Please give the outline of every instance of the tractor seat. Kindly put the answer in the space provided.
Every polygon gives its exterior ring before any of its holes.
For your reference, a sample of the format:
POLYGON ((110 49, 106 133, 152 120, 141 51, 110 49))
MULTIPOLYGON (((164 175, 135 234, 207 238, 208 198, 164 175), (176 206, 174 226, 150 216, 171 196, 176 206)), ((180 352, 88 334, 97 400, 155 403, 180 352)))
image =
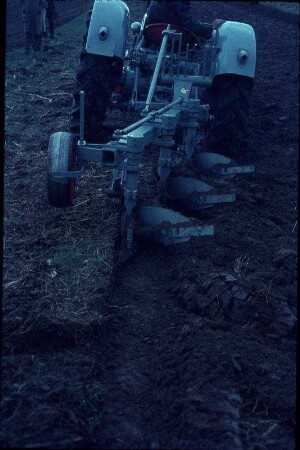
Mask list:
MULTIPOLYGON (((145 27, 144 32, 145 43, 147 47, 152 46, 160 47, 162 40, 162 32, 167 28, 168 24, 162 23, 157 23, 155 24, 150 24, 145 27)), ((191 46, 195 45, 198 41, 196 36, 191 32, 183 27, 178 25, 171 25, 171 30, 182 34, 182 51, 184 51, 187 44, 191 46)))

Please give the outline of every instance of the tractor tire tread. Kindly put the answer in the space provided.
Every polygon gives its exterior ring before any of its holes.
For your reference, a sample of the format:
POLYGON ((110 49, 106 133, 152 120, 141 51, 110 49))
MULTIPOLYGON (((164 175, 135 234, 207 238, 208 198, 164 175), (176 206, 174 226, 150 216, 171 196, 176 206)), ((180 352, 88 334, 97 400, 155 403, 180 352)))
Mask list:
POLYGON ((71 112, 71 116, 70 131, 77 137, 79 136, 80 122, 80 91, 85 91, 85 118, 84 122, 85 128, 85 139, 89 141, 96 141, 99 133, 99 127, 106 117, 106 110, 109 104, 111 91, 110 86, 110 80, 112 72, 112 62, 111 58, 87 53, 85 48, 91 15, 91 11, 89 11, 86 21, 86 30, 83 37, 83 47, 80 56, 80 64, 76 76, 77 81, 73 95, 73 104, 71 112))
POLYGON ((207 139, 207 147, 215 149, 230 157, 235 157, 237 152, 242 144, 246 142, 248 120, 251 102, 251 98, 253 85, 253 81, 246 77, 230 75, 219 77, 214 81, 210 95, 210 99, 211 111, 214 116, 214 121, 207 139))

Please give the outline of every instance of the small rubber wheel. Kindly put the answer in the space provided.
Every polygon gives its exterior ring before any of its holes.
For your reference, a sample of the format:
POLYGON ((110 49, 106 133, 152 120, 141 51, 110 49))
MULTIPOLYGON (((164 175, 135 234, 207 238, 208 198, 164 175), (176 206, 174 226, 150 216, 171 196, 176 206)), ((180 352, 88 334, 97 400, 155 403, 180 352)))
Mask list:
POLYGON ((50 204, 56 207, 67 207, 73 205, 75 185, 75 178, 67 178, 69 177, 62 178, 58 181, 50 174, 53 172, 63 172, 71 170, 73 161, 73 135, 68 132, 56 132, 50 136, 48 148, 48 167, 47 180, 48 200, 50 204))

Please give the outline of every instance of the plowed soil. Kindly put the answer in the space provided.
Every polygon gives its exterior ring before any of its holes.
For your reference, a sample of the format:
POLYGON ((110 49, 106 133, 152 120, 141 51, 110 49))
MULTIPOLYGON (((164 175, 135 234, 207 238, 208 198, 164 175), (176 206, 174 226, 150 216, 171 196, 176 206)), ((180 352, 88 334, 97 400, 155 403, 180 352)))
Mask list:
MULTIPOLYGON (((44 51, 25 58, 21 49, 6 54, 5 190, 4 203, 4 281, 2 363, 2 409, 1 446, 27 448, 157 448, 208 450, 295 450, 295 418, 296 276, 298 219, 299 16, 261 5, 242 2, 205 2, 193 2, 194 13, 203 21, 211 22, 215 17, 248 23, 255 29, 257 44, 257 67, 247 146, 240 156, 241 162, 255 164, 255 173, 235 177, 229 184, 237 193, 236 203, 219 205, 196 216, 203 224, 214 224, 215 236, 195 238, 185 244, 165 248, 158 245, 139 245, 138 251, 123 267, 116 266, 115 242, 118 232, 120 203, 105 197, 105 191, 109 185, 110 173, 92 164, 79 184, 80 192, 72 209, 56 209, 48 205, 46 195, 47 145, 51 132, 68 130, 73 87, 84 26, 84 15, 57 30, 54 42, 45 42, 44 51)), ((122 128, 133 121, 131 115, 108 110, 107 129, 100 134, 104 142, 110 138, 109 128, 122 128)), ((131 20, 140 20, 145 11, 145 2, 130 0, 131 20)), ((70 0, 62 3, 60 13, 70 19, 69 7, 86 3, 70 0)), ((7 30, 21 26, 9 14, 7 30)), ((15 45, 13 34, 7 34, 8 49, 15 45)))

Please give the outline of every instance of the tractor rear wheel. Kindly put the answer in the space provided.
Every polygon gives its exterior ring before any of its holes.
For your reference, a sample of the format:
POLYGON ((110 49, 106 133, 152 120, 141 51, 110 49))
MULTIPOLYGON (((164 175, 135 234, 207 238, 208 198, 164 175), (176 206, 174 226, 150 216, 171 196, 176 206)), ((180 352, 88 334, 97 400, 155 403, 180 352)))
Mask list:
POLYGON ((83 36, 83 47, 80 56, 80 64, 76 75, 77 81, 73 98, 73 105, 71 113, 71 119, 70 130, 75 136, 76 140, 79 136, 80 114, 80 91, 85 91, 85 133, 84 138, 88 141, 96 141, 99 134, 99 127, 106 116, 106 110, 109 104, 111 91, 110 86, 110 80, 112 76, 113 64, 113 59, 108 57, 87 53, 85 49, 91 16, 91 11, 87 14, 86 25, 86 30, 83 36))
POLYGON ((60 173, 71 170, 74 158, 73 157, 73 137, 71 133, 65 132, 55 132, 50 137, 48 148, 48 167, 47 180, 48 200, 51 205, 57 207, 67 207, 72 205, 74 198, 75 182, 75 178, 63 177, 59 179, 59 180, 52 175, 53 172, 60 173))
POLYGON ((238 157, 238 152, 246 139, 248 119, 251 101, 253 82, 251 78, 235 75, 223 75, 215 78, 208 94, 209 101, 211 109, 211 114, 215 117, 206 142, 207 146, 229 157, 233 158, 238 157))
POLYGON ((106 116, 106 110, 109 104, 110 98, 110 86, 109 82, 111 75, 111 63, 108 58, 90 54, 86 54, 82 59, 76 76, 77 78, 76 90, 73 95, 73 105, 71 113, 71 122, 70 131, 77 137, 79 136, 80 114, 80 91, 85 91, 85 100, 84 104, 85 108, 84 123, 85 129, 84 138, 88 141, 96 141, 99 134, 99 127, 106 116))

